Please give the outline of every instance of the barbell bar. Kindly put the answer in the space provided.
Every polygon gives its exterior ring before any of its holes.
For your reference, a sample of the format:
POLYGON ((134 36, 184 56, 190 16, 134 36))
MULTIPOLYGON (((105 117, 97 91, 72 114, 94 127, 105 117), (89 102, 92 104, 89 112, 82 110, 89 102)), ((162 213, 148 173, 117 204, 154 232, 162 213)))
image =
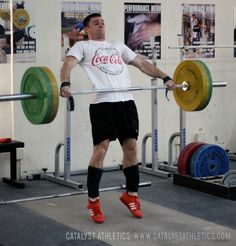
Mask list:
MULTIPOLYGON (((23 110, 28 120, 34 124, 41 124, 50 123, 56 117, 59 104, 59 93, 57 81, 52 71, 47 67, 29 67, 24 73, 21 82, 21 93, 8 95, 0 95, 0 102, 21 100, 23 110)), ((184 60, 176 68, 173 78, 176 84, 175 90, 173 91, 176 102, 184 111, 198 111, 204 109, 208 104, 210 100, 212 92, 212 87, 223 87, 227 85, 227 83, 223 81, 213 83, 209 70, 203 62, 196 60, 184 60)), ((72 92, 72 95, 79 95, 99 93, 125 92, 130 91, 157 90, 166 90, 167 86, 140 86, 136 87, 116 88, 94 90, 83 90, 75 92, 72 92)))
POLYGON ((37 97, 37 95, 35 94, 9 94, 5 95, 1 95, 0 98, 0 102, 13 101, 28 99, 33 99, 37 97))
MULTIPOLYGON (((95 94, 100 93, 104 93, 121 92, 149 90, 165 90, 169 88, 166 86, 136 86, 138 87, 134 87, 114 88, 107 89, 91 90, 85 90, 77 91, 71 93, 72 96, 77 95, 95 94)), ((12 101, 16 101, 28 99, 34 99, 37 97, 37 93, 33 94, 12 94, 0 95, 0 102, 12 101)), ((227 82, 225 81, 216 81, 211 85, 214 87, 225 87, 227 86, 227 82)), ((181 84, 176 85, 176 88, 182 88, 184 91, 188 90, 189 85, 187 84, 189 83, 185 81, 181 84)))
MULTIPOLYGON (((122 92, 134 91, 147 90, 158 90, 167 89, 167 86, 139 86, 137 87, 129 87, 117 88, 113 88, 94 90, 86 90, 76 91, 71 93, 72 96, 77 95, 95 94, 99 93, 103 93, 122 92)), ((0 95, 0 102, 7 101, 14 101, 28 99, 33 99, 37 97, 37 93, 33 94, 14 94, 4 95, 0 95)), ((187 88, 187 85, 185 84, 181 84, 183 85, 177 85, 177 88, 187 88)))
POLYGON ((189 49, 204 48, 210 49, 221 48, 236 48, 236 45, 181 45, 183 46, 179 45, 181 46, 177 45, 179 46, 168 46, 169 49, 189 49))

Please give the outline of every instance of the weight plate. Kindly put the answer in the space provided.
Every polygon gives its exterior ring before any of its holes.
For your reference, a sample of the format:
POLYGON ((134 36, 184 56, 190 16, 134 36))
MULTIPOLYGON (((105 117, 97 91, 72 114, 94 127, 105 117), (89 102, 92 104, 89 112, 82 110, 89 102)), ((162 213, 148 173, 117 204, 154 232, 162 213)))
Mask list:
MULTIPOLYGON (((203 82, 202 97, 202 102, 201 100, 200 104, 195 111, 198 111, 204 109, 204 107, 203 107, 206 103, 208 99, 209 85, 209 83, 205 82, 203 82)), ((207 72, 206 72, 204 64, 201 62, 196 60, 195 62, 196 62, 201 70, 202 77, 203 81, 207 81, 208 79, 207 72)))
POLYGON ((29 27, 28 28, 28 36, 33 39, 36 39, 36 30, 35 26, 31 26, 29 27))
POLYGON ((204 144, 205 143, 199 142, 194 142, 185 146, 181 152, 179 156, 177 164, 178 172, 183 175, 189 175, 190 173, 190 169, 189 167, 191 158, 193 154, 198 148, 204 144))
POLYGON ((10 11, 4 11, 0 10, 0 18, 2 18, 2 20, 7 21, 11 20, 10 19, 10 11))
POLYGON ((29 67, 25 72, 22 78, 21 85, 21 93, 24 94, 28 94, 28 93, 37 95, 35 99, 26 99, 21 101, 22 103, 23 110, 27 118, 31 123, 36 124, 42 124, 49 123, 49 119, 51 119, 52 112, 53 108, 53 91, 50 80, 45 72, 39 67, 29 67))
POLYGON ((47 67, 40 67, 46 74, 50 83, 52 90, 52 99, 53 101, 51 114, 49 116, 46 120, 48 123, 52 121, 53 121, 57 114, 59 105, 59 92, 57 82, 55 77, 52 71, 47 67))
POLYGON ((225 150, 219 146, 215 145, 205 144, 197 149, 192 156, 190 163, 190 175, 196 177, 204 177, 221 175, 225 173, 229 170, 229 159, 227 154, 225 150))
POLYGON ((25 9, 16 9, 13 14, 13 24, 17 29, 22 30, 29 24, 30 18, 29 14, 28 13, 25 9))
POLYGON ((183 110, 188 111, 194 111, 203 110, 204 100, 206 101, 206 95, 208 95, 209 82, 206 70, 204 66, 196 61, 190 60, 185 60, 180 63, 177 67, 174 74, 173 78, 176 84, 181 84, 185 81, 188 83, 189 87, 187 91, 185 91, 181 88, 176 88, 174 91, 174 96, 177 103, 183 110))
POLYGON ((204 67, 208 82, 208 86, 206 91, 205 89, 205 94, 204 99, 201 104, 199 108, 200 108, 199 110, 203 109, 209 104, 212 94, 213 83, 211 75, 209 70, 205 63, 199 60, 196 60, 196 62, 197 62, 203 66, 204 67))
POLYGON ((223 184, 230 187, 235 186, 236 186, 236 170, 231 170, 225 174, 222 180, 222 184, 223 184))

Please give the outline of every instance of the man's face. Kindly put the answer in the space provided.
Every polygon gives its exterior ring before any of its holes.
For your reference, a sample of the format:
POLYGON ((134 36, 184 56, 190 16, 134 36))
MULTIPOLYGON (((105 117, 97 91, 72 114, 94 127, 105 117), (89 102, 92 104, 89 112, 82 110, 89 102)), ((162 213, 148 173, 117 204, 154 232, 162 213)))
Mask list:
POLYGON ((104 40, 105 38, 105 28, 104 21, 102 17, 92 17, 89 22, 88 26, 85 29, 86 33, 87 32, 89 39, 96 40, 104 40))

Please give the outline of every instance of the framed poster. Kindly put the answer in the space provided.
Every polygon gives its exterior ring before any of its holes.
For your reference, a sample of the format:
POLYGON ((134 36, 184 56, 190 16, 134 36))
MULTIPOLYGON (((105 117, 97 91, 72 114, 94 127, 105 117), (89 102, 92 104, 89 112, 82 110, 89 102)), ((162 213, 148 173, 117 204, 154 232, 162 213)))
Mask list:
POLYGON ((11 36, 10 17, 10 4, 9 0, 0 0, 0 64, 3 64, 10 63, 10 61, 11 55, 10 57, 11 51, 11 36))
POLYGON ((13 3, 13 12, 12 10, 13 16, 13 47, 14 63, 32 63, 36 61, 36 31, 35 16, 36 18, 35 9, 35 0, 25 0, 20 2, 14 0, 13 3))
POLYGON ((62 59, 63 61, 70 47, 76 42, 87 39, 87 35, 86 34, 83 30, 83 21, 86 16, 93 13, 101 13, 101 3, 97 2, 77 2, 73 1, 75 2, 62 2, 61 5, 61 41, 62 55, 62 59))
POLYGON ((186 58, 214 58, 215 54, 215 50, 212 48, 202 48, 197 46, 209 46, 215 44, 215 4, 182 4, 182 9, 183 13, 182 18, 182 25, 183 45, 188 46, 196 46, 196 48, 188 49, 185 54, 186 58))
POLYGON ((124 3, 124 13, 125 19, 124 28, 125 44, 135 52, 135 53, 143 55, 152 60, 152 48, 155 47, 156 49, 156 58, 159 59, 161 58, 161 4, 151 3, 124 3))

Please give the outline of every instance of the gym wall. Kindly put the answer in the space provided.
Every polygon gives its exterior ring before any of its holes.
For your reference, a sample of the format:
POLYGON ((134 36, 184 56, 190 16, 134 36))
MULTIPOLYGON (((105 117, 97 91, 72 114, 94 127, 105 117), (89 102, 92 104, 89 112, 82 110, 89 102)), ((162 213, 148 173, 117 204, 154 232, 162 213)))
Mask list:
MULTIPOLYGON (((208 65, 214 81, 228 81, 227 88, 215 88, 210 102, 206 109, 200 112, 193 112, 187 113, 187 143, 198 140, 202 140, 208 143, 217 144, 234 152, 236 151, 236 116, 233 111, 236 100, 234 94, 236 90, 235 69, 236 58, 233 58, 233 49, 216 49, 214 59, 201 59, 208 65)), ((54 170, 54 153, 56 144, 64 140, 65 99, 60 98, 59 111, 55 120, 51 124, 35 126, 28 122, 23 113, 20 102, 5 102, 0 104, 0 114, 1 120, 0 137, 8 137, 25 142, 21 164, 21 176, 39 172, 46 166, 50 172, 54 170)), ((14 63, 13 69, 13 79, 11 83, 11 70, 10 64, 0 64, 0 94, 16 93, 20 91, 21 79, 25 70, 30 66, 46 66, 53 70, 58 82, 61 64, 61 21, 60 17, 61 9, 61 1, 55 0, 43 0, 35 2, 37 41, 37 48, 36 63, 14 63)), ((180 61, 180 50, 170 50, 167 46, 178 45, 177 34, 181 33, 181 23, 182 13, 181 4, 187 2, 178 0, 151 1, 128 1, 133 2, 161 3, 162 8, 161 17, 162 59, 157 61, 157 66, 171 76, 180 61)), ((72 170, 86 169, 93 149, 88 112, 89 96, 76 96, 75 101, 75 110, 72 114, 71 148, 71 156, 72 170)), ((168 160, 168 141, 171 134, 179 130, 179 111, 171 91, 168 95, 170 101, 166 100, 163 91, 159 91, 158 131, 159 135, 159 160, 168 160)), ((233 9, 236 5, 236 0, 228 0, 224 1, 218 0, 205 1, 199 0, 197 4, 216 4, 216 31, 215 44, 233 44, 233 31, 234 27, 233 14, 233 9)), ((101 0, 102 6, 102 13, 105 20, 107 37, 108 40, 124 40, 124 0, 101 0)), ((140 117, 140 135, 138 143, 139 161, 141 160, 141 144, 143 136, 151 130, 151 91, 134 93, 140 117)), ((91 88, 90 83, 79 65, 72 72, 72 91, 91 88)), ((112 142, 105 161, 105 166, 113 166, 122 162, 122 153, 118 142, 112 142)), ((135 68, 129 68, 133 86, 150 85, 151 81, 149 77, 140 72, 135 68)), ((0 178, 9 174, 9 154, 0 154, 0 178)), ((147 149, 147 161, 151 162, 151 147, 150 140, 148 140, 147 149)), ((63 148, 60 156, 62 168, 63 162, 63 148)), ((178 149, 175 147, 175 158, 178 154, 178 149)), ((188 0, 188 3, 197 3, 193 0, 188 0)), ((160 86, 163 81, 159 80, 160 86)))

